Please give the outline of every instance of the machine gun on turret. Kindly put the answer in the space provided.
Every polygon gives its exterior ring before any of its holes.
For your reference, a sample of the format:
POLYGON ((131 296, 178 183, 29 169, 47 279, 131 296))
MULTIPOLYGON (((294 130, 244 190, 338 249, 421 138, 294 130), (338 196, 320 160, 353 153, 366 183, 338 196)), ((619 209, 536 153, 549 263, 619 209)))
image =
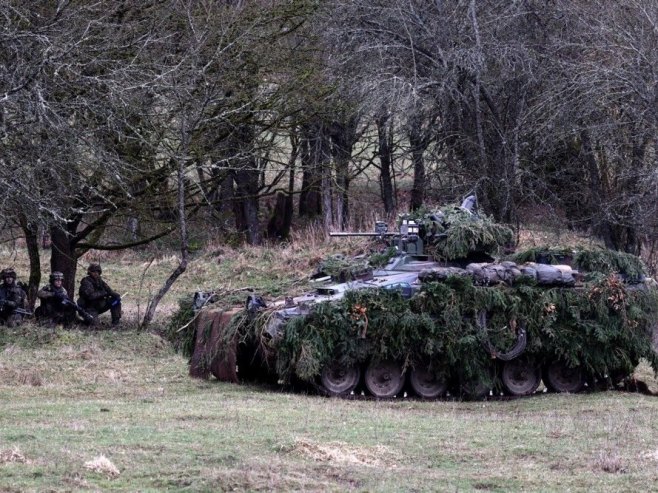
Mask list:
POLYGON ((375 232, 329 232, 330 237, 374 237, 385 241, 388 247, 395 247, 399 253, 403 252, 410 255, 424 255, 424 244, 423 240, 419 234, 420 230, 418 223, 414 220, 402 216, 398 232, 389 232, 387 223, 380 221, 375 221, 375 232))
POLYGON ((384 240, 389 247, 395 247, 398 255, 410 255, 419 260, 429 260, 430 256, 437 260, 449 261, 468 256, 470 250, 474 245, 479 247, 484 253, 512 240, 511 230, 501 225, 496 224, 476 212, 477 202, 475 195, 470 195, 463 200, 460 206, 453 206, 430 212, 418 211, 400 216, 397 232, 389 232, 387 224, 382 221, 375 221, 375 232, 331 232, 330 237, 375 237, 384 240))

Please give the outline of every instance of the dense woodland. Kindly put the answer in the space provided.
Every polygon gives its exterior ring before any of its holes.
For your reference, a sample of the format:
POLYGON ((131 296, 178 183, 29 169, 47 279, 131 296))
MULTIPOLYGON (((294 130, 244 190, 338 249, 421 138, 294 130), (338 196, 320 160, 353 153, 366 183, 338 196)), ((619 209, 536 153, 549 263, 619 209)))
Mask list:
MULTIPOLYGON (((64 272, 72 291, 78 258, 90 249, 128 249, 171 234, 179 239, 182 260, 161 293, 185 270, 188 259, 188 222, 199 217, 250 244, 286 240, 294 224, 315 222, 326 231, 346 228, 358 197, 354 187, 365 180, 379 191, 378 212, 390 215, 460 199, 475 192, 483 211, 516 228, 523 225, 529 210, 537 210, 571 228, 597 237, 610 248, 637 254, 653 252, 657 240, 658 72, 658 4, 653 0, 229 0, 169 1, 7 0, 0 3, 0 209, 4 231, 25 239, 31 261, 30 288, 37 288, 41 270, 40 237, 46 232, 52 241, 51 269, 64 272)), ((158 297, 149 309, 152 317, 158 297)))

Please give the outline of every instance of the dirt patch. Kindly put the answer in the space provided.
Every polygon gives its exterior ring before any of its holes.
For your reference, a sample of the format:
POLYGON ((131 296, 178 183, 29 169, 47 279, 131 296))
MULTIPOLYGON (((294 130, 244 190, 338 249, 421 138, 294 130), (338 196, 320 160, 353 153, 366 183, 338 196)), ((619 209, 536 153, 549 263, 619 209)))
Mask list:
MULTIPOLYGON (((214 469, 203 485, 197 481, 198 478, 181 478, 177 481, 168 480, 168 486, 175 486, 175 489, 199 489, 213 491, 335 491, 348 491, 354 489, 354 484, 359 485, 358 481, 328 476, 325 470, 319 471, 312 468, 305 468, 301 470, 292 470, 284 464, 274 462, 268 466, 260 463, 242 464, 240 468, 214 469)), ((204 475, 202 471, 199 478, 204 479, 204 475)))
POLYGON ((98 350, 95 348, 90 347, 90 348, 83 349, 83 350, 79 352, 78 357, 79 359, 86 360, 91 360, 98 354, 98 350))
POLYGON ((333 463, 353 464, 372 467, 396 467, 393 453, 386 446, 364 447, 358 447, 352 446, 339 442, 317 443, 304 439, 297 439, 292 448, 292 453, 308 457, 318 462, 333 463))
POLYGON ((67 484, 73 485, 76 489, 89 489, 90 487, 89 483, 77 472, 72 472, 74 473, 68 474, 63 476, 62 481, 67 484))
POLYGON ((14 355, 20 353, 22 350, 15 344, 10 344, 2 351, 7 355, 14 355))

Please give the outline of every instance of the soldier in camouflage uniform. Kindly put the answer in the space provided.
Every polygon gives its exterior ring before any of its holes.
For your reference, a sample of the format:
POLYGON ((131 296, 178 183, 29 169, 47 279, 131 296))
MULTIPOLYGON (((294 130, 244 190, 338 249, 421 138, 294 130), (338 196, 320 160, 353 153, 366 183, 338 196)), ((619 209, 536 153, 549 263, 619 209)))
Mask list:
POLYGON ((91 315, 94 319, 93 324, 97 323, 99 315, 109 310, 111 314, 112 325, 118 325, 121 317, 121 298, 119 294, 108 286, 108 285, 101 277, 102 271, 101 266, 97 263, 91 263, 87 269, 88 275, 81 280, 79 291, 78 306, 91 315))
POLYGON ((2 279, 2 283, 0 283, 0 324, 5 324, 9 327, 14 327, 18 325, 22 322, 23 315, 16 313, 16 309, 25 309, 27 297, 24 291, 16 282, 16 273, 13 268, 5 268, 0 273, 0 279, 2 279))
POLYGON ((51 273, 48 284, 38 291, 37 296, 40 301, 40 306, 35 310, 35 315, 39 321, 48 325, 54 326, 59 324, 68 325, 76 320, 75 310, 70 301, 66 289, 62 286, 64 277, 63 273, 55 271, 51 273))

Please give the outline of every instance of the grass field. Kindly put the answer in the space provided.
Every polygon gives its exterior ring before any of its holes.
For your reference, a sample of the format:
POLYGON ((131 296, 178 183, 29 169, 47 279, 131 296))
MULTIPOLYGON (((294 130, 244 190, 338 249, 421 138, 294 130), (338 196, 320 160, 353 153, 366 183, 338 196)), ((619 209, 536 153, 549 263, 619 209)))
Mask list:
MULTIPOLYGON (((176 309, 178 297, 200 289, 238 290, 225 301, 243 300, 246 286, 272 297, 305 289, 307 276, 326 252, 355 250, 359 245, 312 245, 307 241, 275 249, 209 247, 195 256, 187 271, 162 303, 151 333, 136 331, 138 315, 176 263, 176 257, 131 253, 84 258, 78 274, 82 276, 87 260, 102 260, 107 281, 125 295, 126 315, 120 331, 45 330, 29 324, 17 329, 0 328, 0 491, 321 491, 645 491, 653 489, 658 476, 658 397, 630 393, 610 392, 570 395, 543 394, 520 400, 472 402, 396 400, 392 401, 344 400, 288 393, 279 389, 193 380, 187 376, 187 361, 158 335, 176 309)), ((657 392, 658 384, 648 367, 640 366, 638 376, 657 392)), ((19 273, 26 272, 26 259, 19 253, 10 258, 19 273)))
MULTIPOLYGON (((48 335, 30 326, 3 331, 0 359, 0 491, 256 491, 261 490, 458 491, 647 491, 658 478, 658 397, 617 392, 570 395, 542 395, 519 400, 463 403, 455 401, 429 402, 402 400, 386 402, 332 399, 311 395, 295 395, 273 389, 188 379, 186 361, 157 335, 132 331, 63 331, 48 335)), ((643 379, 652 378, 646 368, 641 368, 643 379)))

